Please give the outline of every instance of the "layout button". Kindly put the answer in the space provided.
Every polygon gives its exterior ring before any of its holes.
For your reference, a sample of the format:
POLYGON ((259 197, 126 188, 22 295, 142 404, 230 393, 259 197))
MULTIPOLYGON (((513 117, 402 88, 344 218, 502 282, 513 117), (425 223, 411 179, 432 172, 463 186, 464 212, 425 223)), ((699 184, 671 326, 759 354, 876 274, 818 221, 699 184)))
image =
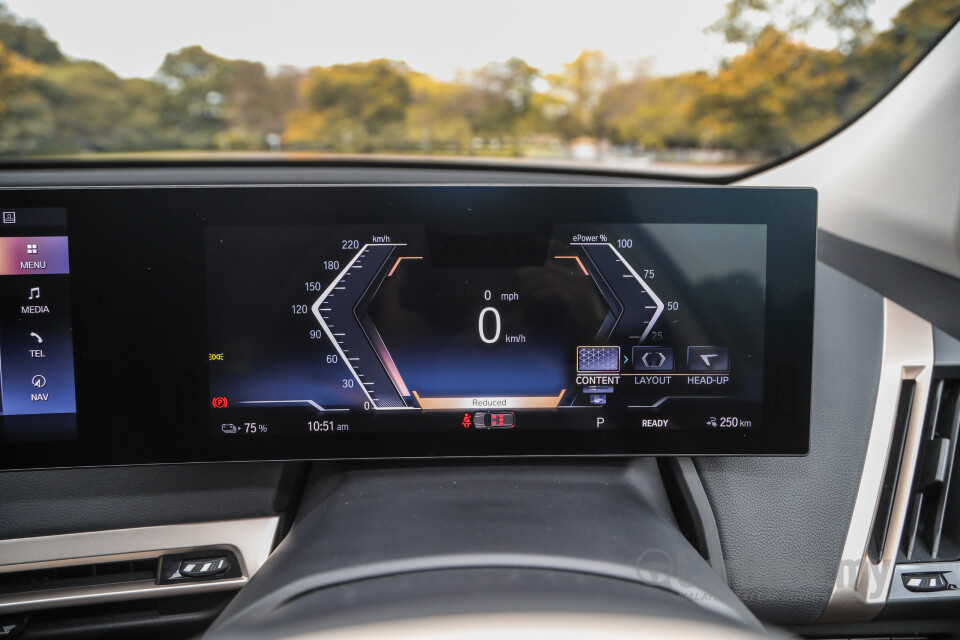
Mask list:
POLYGON ((635 371, 656 372, 672 372, 675 368, 673 348, 667 347, 652 347, 634 346, 632 350, 633 360, 633 367, 635 371))

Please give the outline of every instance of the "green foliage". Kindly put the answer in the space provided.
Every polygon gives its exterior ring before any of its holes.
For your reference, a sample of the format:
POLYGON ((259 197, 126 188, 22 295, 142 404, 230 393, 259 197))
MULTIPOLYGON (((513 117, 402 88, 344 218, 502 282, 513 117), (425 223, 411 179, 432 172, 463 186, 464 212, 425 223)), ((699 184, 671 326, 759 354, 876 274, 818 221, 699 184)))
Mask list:
POLYGON ((57 43, 51 40, 41 26, 20 20, 0 1, 0 41, 6 50, 14 52, 23 57, 44 64, 55 64, 63 61, 64 57, 60 51, 57 43))
POLYGON ((402 138, 402 127, 411 98, 409 71, 403 63, 380 59, 373 61, 312 68, 302 84, 302 95, 305 107, 290 114, 284 140, 296 147, 313 147, 343 151, 371 150, 402 138))
POLYGON ((197 149, 214 148, 215 136, 228 128, 223 105, 226 92, 229 86, 231 73, 229 61, 209 53, 199 46, 191 46, 166 56, 157 74, 157 80, 169 90, 169 98, 164 107, 164 119, 171 124, 175 124, 179 129, 184 147, 197 149))
POLYGON ((857 56, 849 58, 846 66, 856 91, 850 98, 845 116, 855 113, 866 106, 915 63, 919 56, 925 52, 955 20, 960 9, 960 0, 926 0, 922 2, 911 2, 898 12, 890 29, 880 33, 857 56))
POLYGON ((642 149, 695 148, 708 142, 695 114, 699 99, 710 79, 704 71, 668 77, 652 78, 640 77, 618 84, 605 93, 600 108, 612 143, 638 146, 642 149))
POLYGON ((874 0, 727 0, 724 16, 709 28, 731 41, 747 44, 745 53, 725 61, 719 69, 652 78, 640 71, 626 78, 601 51, 584 51, 555 74, 545 74, 517 57, 493 63, 445 82, 409 69, 405 63, 384 59, 316 67, 305 72, 290 67, 271 73, 260 62, 225 59, 194 45, 168 54, 152 79, 124 79, 98 63, 67 58, 39 25, 21 21, 0 2, 0 155, 180 149, 247 150, 282 148, 338 152, 392 152, 433 154, 558 155, 577 137, 599 139, 633 153, 697 149, 721 150, 739 157, 778 156, 814 142, 866 107, 917 60, 960 13, 960 0, 913 0, 896 15, 891 28, 876 34, 867 11, 874 0), (803 36, 815 27, 834 31, 837 47, 826 51, 803 43, 803 36))
POLYGON ((468 153, 473 135, 473 126, 468 118, 469 102, 473 96, 470 88, 461 83, 443 82, 434 79, 426 74, 411 72, 409 76, 411 92, 411 101, 406 111, 405 126, 407 132, 404 149, 421 153, 438 153, 443 152, 461 154, 468 153))
POLYGON ((601 51, 584 50, 574 61, 565 64, 561 72, 547 76, 552 91, 567 107, 567 111, 563 115, 568 117, 558 132, 567 139, 581 135, 588 135, 600 137, 604 134, 604 124, 599 109, 604 94, 617 85, 617 68, 601 51))
POLYGON ((792 38, 802 36, 817 26, 826 27, 836 35, 838 48, 846 54, 864 44, 873 34, 873 24, 868 12, 874 0, 817 0, 812 2, 808 0, 728 0, 723 17, 712 25, 707 30, 723 34, 728 42, 755 45, 763 33, 771 29, 779 31, 792 38))
POLYGON ((45 127, 43 108, 33 89, 36 78, 43 72, 43 67, 9 50, 0 42, 0 152, 16 152, 23 148, 34 150, 35 140, 42 134, 45 127))
POLYGON ((47 131, 46 146, 56 150, 100 151, 106 149, 135 149, 146 143, 152 142, 155 129, 158 123, 157 112, 164 93, 153 89, 149 96, 144 96, 144 80, 131 92, 126 83, 100 64, 85 61, 66 65, 57 65, 46 68, 36 84, 36 90, 54 116, 47 131), (138 119, 143 123, 139 127, 135 124, 138 119))
POLYGON ((263 64, 244 60, 228 60, 210 53, 197 45, 167 55, 156 77, 156 81, 167 89, 168 97, 164 106, 164 121, 178 131, 177 147, 193 149, 260 149, 266 147, 266 136, 283 133, 285 114, 299 105, 297 90, 300 74, 287 69, 274 76, 268 74, 263 64))
POLYGON ((842 67, 844 58, 838 51, 825 51, 805 46, 790 40, 782 33, 768 26, 749 51, 731 61, 704 85, 693 110, 693 116, 714 146, 743 150, 757 150, 773 156, 787 153, 803 142, 812 141, 828 133, 840 124, 838 98, 848 83, 848 76, 842 67))
POLYGON ((531 111, 535 82, 540 76, 540 71, 518 58, 512 58, 502 63, 491 63, 474 73, 469 82, 470 96, 467 107, 467 115, 474 131, 481 135, 515 137, 520 133, 525 120, 531 111))

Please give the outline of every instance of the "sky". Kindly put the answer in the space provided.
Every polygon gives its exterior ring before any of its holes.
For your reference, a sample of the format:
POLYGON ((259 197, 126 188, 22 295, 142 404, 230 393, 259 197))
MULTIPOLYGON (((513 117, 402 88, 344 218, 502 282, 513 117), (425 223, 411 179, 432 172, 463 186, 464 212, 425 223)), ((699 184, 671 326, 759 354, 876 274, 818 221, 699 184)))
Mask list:
MULTIPOLYGON (((36 19, 70 57, 97 60, 124 77, 151 77, 168 53, 197 43, 218 56, 261 61, 274 70, 284 64, 305 67, 382 58, 405 60, 412 68, 444 80, 454 79, 458 71, 476 69, 490 62, 517 56, 547 73, 555 72, 585 49, 602 49, 627 74, 641 65, 658 75, 713 68, 722 58, 740 51, 715 34, 705 34, 703 30, 723 14, 725 0, 553 0, 536 2, 529 0, 414 0, 409 2, 362 0, 258 0, 163 0, 7 0, 7 6, 20 17, 36 19)), ((876 0, 872 12, 877 28, 884 29, 905 0, 876 0)), ((816 46, 831 46, 830 35, 813 33, 807 40, 816 46)))

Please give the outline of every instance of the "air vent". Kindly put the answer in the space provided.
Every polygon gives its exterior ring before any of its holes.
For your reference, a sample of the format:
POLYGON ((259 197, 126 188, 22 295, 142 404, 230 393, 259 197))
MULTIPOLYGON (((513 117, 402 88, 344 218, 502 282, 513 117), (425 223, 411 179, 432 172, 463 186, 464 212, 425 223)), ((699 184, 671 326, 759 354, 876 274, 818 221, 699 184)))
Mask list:
POLYGON ((907 432, 916 392, 916 384, 914 380, 903 380, 901 384, 891 442, 891 447, 883 477, 883 482, 872 527, 867 550, 869 561, 877 565, 884 548, 892 511, 895 491, 897 486, 907 432))
POLYGON ((900 559, 911 562, 943 561, 960 559, 960 471, 954 472, 957 465, 957 445, 960 426, 960 368, 935 369, 923 434, 902 541, 900 559))
POLYGON ((157 577, 159 558, 150 558, 140 560, 99 563, 0 573, 0 596, 49 590, 144 581, 155 581, 157 577))

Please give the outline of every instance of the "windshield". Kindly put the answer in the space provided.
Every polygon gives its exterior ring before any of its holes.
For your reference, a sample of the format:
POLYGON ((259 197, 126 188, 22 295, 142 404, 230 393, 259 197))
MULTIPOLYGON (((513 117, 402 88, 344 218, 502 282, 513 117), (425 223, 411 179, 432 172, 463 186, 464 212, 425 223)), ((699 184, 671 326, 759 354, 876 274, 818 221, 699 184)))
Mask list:
POLYGON ((11 0, 0 3, 0 161, 44 157, 139 159, 216 159, 225 157, 330 158, 371 154, 577 166, 684 174, 733 174, 792 153, 835 131, 886 92, 956 19, 960 0, 751 0, 667 2, 624 0, 537 3, 497 0, 471 4, 432 0, 411 3, 365 0, 344 3, 294 2, 273 3, 100 0, 11 0))

